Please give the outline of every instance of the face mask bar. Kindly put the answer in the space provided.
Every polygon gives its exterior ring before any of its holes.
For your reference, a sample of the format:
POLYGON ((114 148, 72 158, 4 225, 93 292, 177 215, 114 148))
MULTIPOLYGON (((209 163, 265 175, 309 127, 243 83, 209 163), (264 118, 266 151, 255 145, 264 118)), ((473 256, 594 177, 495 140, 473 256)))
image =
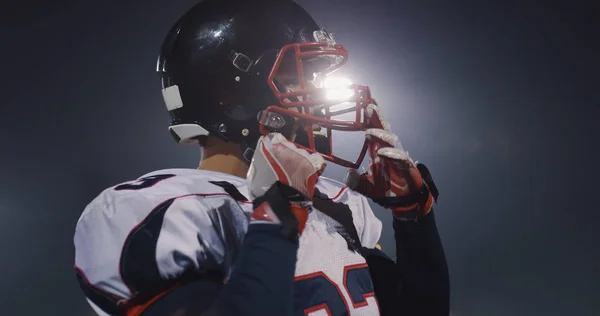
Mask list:
POLYGON ((357 124, 351 121, 330 120, 327 116, 323 117, 318 117, 310 114, 306 114, 289 110, 278 106, 270 106, 262 112, 259 127, 262 134, 266 135, 271 132, 267 128, 268 124, 274 121, 280 123, 280 118, 273 118, 279 116, 276 114, 288 115, 300 120, 308 136, 309 147, 296 143, 298 147, 302 148, 312 153, 318 153, 314 139, 313 124, 316 124, 326 129, 326 133, 329 144, 329 153, 320 153, 326 160, 348 168, 358 169, 362 163, 367 151, 368 145, 366 139, 359 155, 354 161, 347 160, 333 154, 332 133, 333 130, 346 131, 361 131, 366 124, 362 123, 357 124))
POLYGON ((283 47, 278 55, 269 77, 269 84, 280 104, 271 106, 263 111, 259 120, 261 133, 268 134, 267 126, 277 125, 282 121, 277 117, 284 115, 296 118, 306 131, 308 135, 308 147, 297 143, 296 145, 312 153, 317 152, 313 132, 313 125, 318 125, 326 130, 326 135, 329 142, 329 153, 320 153, 327 160, 345 167, 356 169, 361 165, 368 148, 366 140, 358 157, 352 161, 336 156, 332 151, 332 131, 365 131, 368 125, 365 119, 364 111, 369 104, 373 102, 369 87, 354 84, 347 87, 353 91, 351 96, 342 100, 332 100, 327 98, 327 89, 308 84, 305 75, 313 76, 314 72, 306 71, 311 67, 305 67, 305 62, 322 58, 330 62, 328 68, 319 70, 321 75, 332 73, 345 64, 348 56, 347 50, 341 45, 324 42, 305 43, 290 44, 283 47), (276 83, 276 76, 285 60, 290 61, 288 54, 293 54, 295 62, 297 79, 299 89, 295 91, 281 91, 276 83), (337 120, 332 117, 355 112, 354 120, 337 120), (345 103, 352 105, 337 109, 333 106, 345 103))

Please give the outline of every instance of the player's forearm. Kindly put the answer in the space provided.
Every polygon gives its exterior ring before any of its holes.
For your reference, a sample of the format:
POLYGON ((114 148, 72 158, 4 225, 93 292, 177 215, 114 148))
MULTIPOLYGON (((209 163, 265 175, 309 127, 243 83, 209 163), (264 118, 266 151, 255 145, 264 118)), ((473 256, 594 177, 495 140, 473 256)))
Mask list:
POLYGON ((293 283, 298 243, 291 241, 282 234, 280 225, 270 224, 251 224, 245 238, 244 243, 238 263, 229 281, 223 288, 218 298, 202 316, 223 315, 286 315, 291 314, 293 306, 293 283))
POLYGON ((397 261, 396 265, 402 286, 402 300, 405 308, 421 315, 449 315, 449 275, 444 251, 435 220, 434 215, 431 211, 428 215, 416 222, 412 221, 404 222, 398 220, 394 221, 397 256, 397 261))

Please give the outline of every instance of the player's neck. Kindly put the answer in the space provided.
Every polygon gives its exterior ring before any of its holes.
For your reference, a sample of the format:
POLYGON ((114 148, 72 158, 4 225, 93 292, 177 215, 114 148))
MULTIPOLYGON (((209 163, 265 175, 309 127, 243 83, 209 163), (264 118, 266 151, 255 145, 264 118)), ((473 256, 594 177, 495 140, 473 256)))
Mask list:
POLYGON ((201 170, 206 170, 224 173, 243 178, 246 178, 249 166, 240 153, 239 146, 237 146, 231 150, 227 150, 231 148, 204 148, 201 161, 198 168, 201 170))

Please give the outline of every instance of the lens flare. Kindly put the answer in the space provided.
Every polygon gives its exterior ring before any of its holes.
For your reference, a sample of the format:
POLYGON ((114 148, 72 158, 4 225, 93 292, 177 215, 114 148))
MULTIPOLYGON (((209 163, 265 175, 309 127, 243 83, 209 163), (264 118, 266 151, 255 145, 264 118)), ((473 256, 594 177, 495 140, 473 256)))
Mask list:
POLYGON ((349 86, 353 84, 350 79, 345 77, 331 76, 326 77, 323 83, 323 87, 327 90, 325 95, 328 100, 342 100, 347 99, 353 96, 353 91, 349 86))

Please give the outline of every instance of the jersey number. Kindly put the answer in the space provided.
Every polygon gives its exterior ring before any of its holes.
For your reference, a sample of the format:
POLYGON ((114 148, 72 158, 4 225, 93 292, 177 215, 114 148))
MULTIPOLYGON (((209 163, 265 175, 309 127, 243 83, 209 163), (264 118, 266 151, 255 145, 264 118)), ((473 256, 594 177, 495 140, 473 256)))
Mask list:
POLYGON ((156 175, 140 178, 137 180, 119 185, 113 189, 119 191, 124 190, 138 190, 151 187, 161 181, 176 176, 172 174, 159 174, 161 175, 156 175))
MULTIPOLYGON (((299 276, 295 278, 294 292, 295 312, 299 315, 305 315, 318 310, 325 310, 328 315, 340 316, 350 314, 349 305, 342 293, 339 285, 335 283, 322 272, 316 272, 310 274, 299 276)), ((366 297, 374 297, 374 290, 367 264, 348 265, 344 269, 344 283, 343 285, 350 297, 352 306, 356 308, 368 305, 366 297)))

